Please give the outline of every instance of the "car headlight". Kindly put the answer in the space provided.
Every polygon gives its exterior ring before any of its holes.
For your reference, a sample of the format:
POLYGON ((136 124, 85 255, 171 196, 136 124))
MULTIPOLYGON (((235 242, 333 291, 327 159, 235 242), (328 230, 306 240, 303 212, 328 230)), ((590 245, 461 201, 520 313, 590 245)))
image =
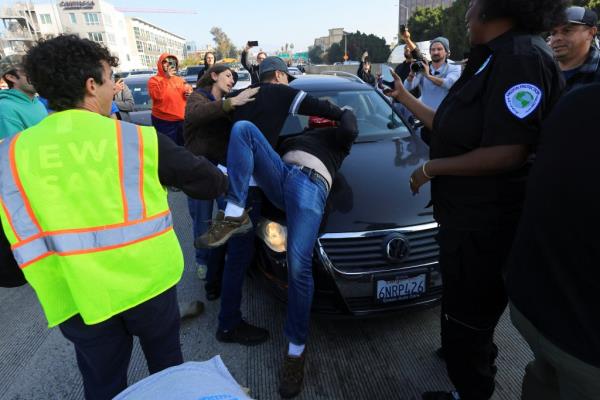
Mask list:
POLYGON ((282 253, 286 251, 287 247, 287 227, 273 221, 266 219, 262 219, 259 223, 257 233, 259 237, 269 248, 275 252, 282 253))

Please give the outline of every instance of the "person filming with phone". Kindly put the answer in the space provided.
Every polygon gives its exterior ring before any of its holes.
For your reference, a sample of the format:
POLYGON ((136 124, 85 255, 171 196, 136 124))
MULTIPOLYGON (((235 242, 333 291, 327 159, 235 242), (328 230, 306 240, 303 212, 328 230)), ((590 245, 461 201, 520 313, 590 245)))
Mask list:
MULTIPOLYGON (((411 64, 410 72, 404 83, 406 89, 410 91, 419 88, 421 92, 420 100, 431 109, 436 110, 448 93, 450 89, 459 78, 461 74, 461 69, 459 65, 453 65, 448 63, 450 52, 450 45, 448 39, 439 36, 430 42, 430 52, 431 62, 427 62, 423 57, 417 57, 416 61, 411 64)), ((401 34, 402 38, 412 51, 418 48, 412 41, 409 30, 406 27, 401 34)))
POLYGON ((260 82, 259 75, 259 66, 262 62, 267 56, 267 55, 264 51, 260 51, 256 56, 257 64, 249 64, 247 59, 248 55, 248 51, 253 47, 259 46, 259 41, 248 41, 241 55, 241 63, 244 68, 250 73, 252 85, 256 84, 260 82))
POLYGON ((192 93, 193 89, 184 79, 176 75, 178 67, 178 59, 173 55, 165 53, 160 56, 157 64, 158 70, 157 75, 149 79, 148 84, 149 94, 152 100, 152 110, 151 114, 152 124, 158 132, 168 136, 178 145, 183 146, 183 124, 187 97, 192 93))

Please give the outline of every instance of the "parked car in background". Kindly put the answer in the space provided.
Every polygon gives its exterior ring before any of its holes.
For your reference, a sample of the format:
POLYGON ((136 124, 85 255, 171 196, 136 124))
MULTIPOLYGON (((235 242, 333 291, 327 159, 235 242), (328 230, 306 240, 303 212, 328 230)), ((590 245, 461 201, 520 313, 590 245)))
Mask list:
MULTIPOLYGON (((419 196, 413 196, 409 187, 409 178, 414 168, 427 160, 428 149, 419 136, 408 127, 383 95, 351 74, 338 76, 320 75, 306 75, 291 82, 291 86, 341 106, 349 106, 355 111, 360 134, 334 180, 313 254, 313 273, 315 281, 315 296, 312 309, 318 313, 363 316, 434 304, 441 298, 442 282, 438 260, 439 250, 435 237, 438 230, 430 204, 429 186, 422 187, 419 196)), ((263 215, 257 229, 257 274, 264 278, 277 297, 285 301, 287 297, 287 264, 286 259, 287 227, 284 213, 267 203, 263 208, 263 215)), ((301 134, 308 125, 308 117, 290 114, 281 132, 282 140, 292 135, 301 134)))
POLYGON ((184 70, 181 72, 180 76, 182 76, 186 81, 189 84, 194 88, 196 88, 197 78, 199 73, 205 69, 205 65, 198 65, 194 66, 189 66, 184 70))
POLYGON ((149 75, 147 74, 155 75, 157 72, 157 70, 153 69, 145 69, 143 70, 135 70, 129 71, 128 76, 139 75, 149 75))
POLYGON ((236 83, 233 88, 233 90, 239 90, 244 89, 251 85, 251 80, 250 73, 245 70, 240 70, 236 71, 237 75, 238 75, 238 79, 236 83))
POLYGON ((294 76, 301 75, 303 74, 298 67, 288 67, 288 70, 289 74, 294 76))
POLYGON ((140 125, 151 126, 151 115, 152 101, 149 95, 148 88, 148 81, 155 73, 142 75, 138 74, 130 75, 123 80, 125 82, 133 94, 135 104, 134 111, 129 113, 132 123, 140 125))

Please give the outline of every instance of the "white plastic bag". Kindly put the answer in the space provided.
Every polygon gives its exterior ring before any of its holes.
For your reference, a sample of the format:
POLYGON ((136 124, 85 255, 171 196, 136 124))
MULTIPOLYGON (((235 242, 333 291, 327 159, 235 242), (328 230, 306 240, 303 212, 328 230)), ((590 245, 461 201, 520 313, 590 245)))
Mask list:
POLYGON ((138 382, 115 397, 114 400, 167 400, 171 399, 182 400, 251 400, 231 375, 219 356, 216 356, 210 360, 202 362, 187 362, 181 365, 172 367, 152 375, 138 382))

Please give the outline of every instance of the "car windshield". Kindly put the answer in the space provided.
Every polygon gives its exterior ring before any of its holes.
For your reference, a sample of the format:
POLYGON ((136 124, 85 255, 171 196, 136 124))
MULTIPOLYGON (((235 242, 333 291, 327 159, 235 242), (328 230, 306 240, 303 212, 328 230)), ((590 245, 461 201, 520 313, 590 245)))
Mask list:
MULTIPOLYGON (((352 108, 357 118, 359 132, 358 141, 370 141, 384 139, 390 137, 404 137, 410 135, 409 130, 389 103, 384 100, 375 90, 354 90, 352 91, 320 92, 310 92, 309 94, 323 100, 327 100, 341 107, 347 106, 352 108)), ((308 117, 300 115, 289 115, 282 129, 281 135, 288 135, 300 133, 308 126, 308 117)))
POLYGON ((133 95, 135 104, 135 111, 151 109, 152 105, 151 99, 149 95, 146 80, 138 83, 127 83, 127 85, 131 91, 133 95))

